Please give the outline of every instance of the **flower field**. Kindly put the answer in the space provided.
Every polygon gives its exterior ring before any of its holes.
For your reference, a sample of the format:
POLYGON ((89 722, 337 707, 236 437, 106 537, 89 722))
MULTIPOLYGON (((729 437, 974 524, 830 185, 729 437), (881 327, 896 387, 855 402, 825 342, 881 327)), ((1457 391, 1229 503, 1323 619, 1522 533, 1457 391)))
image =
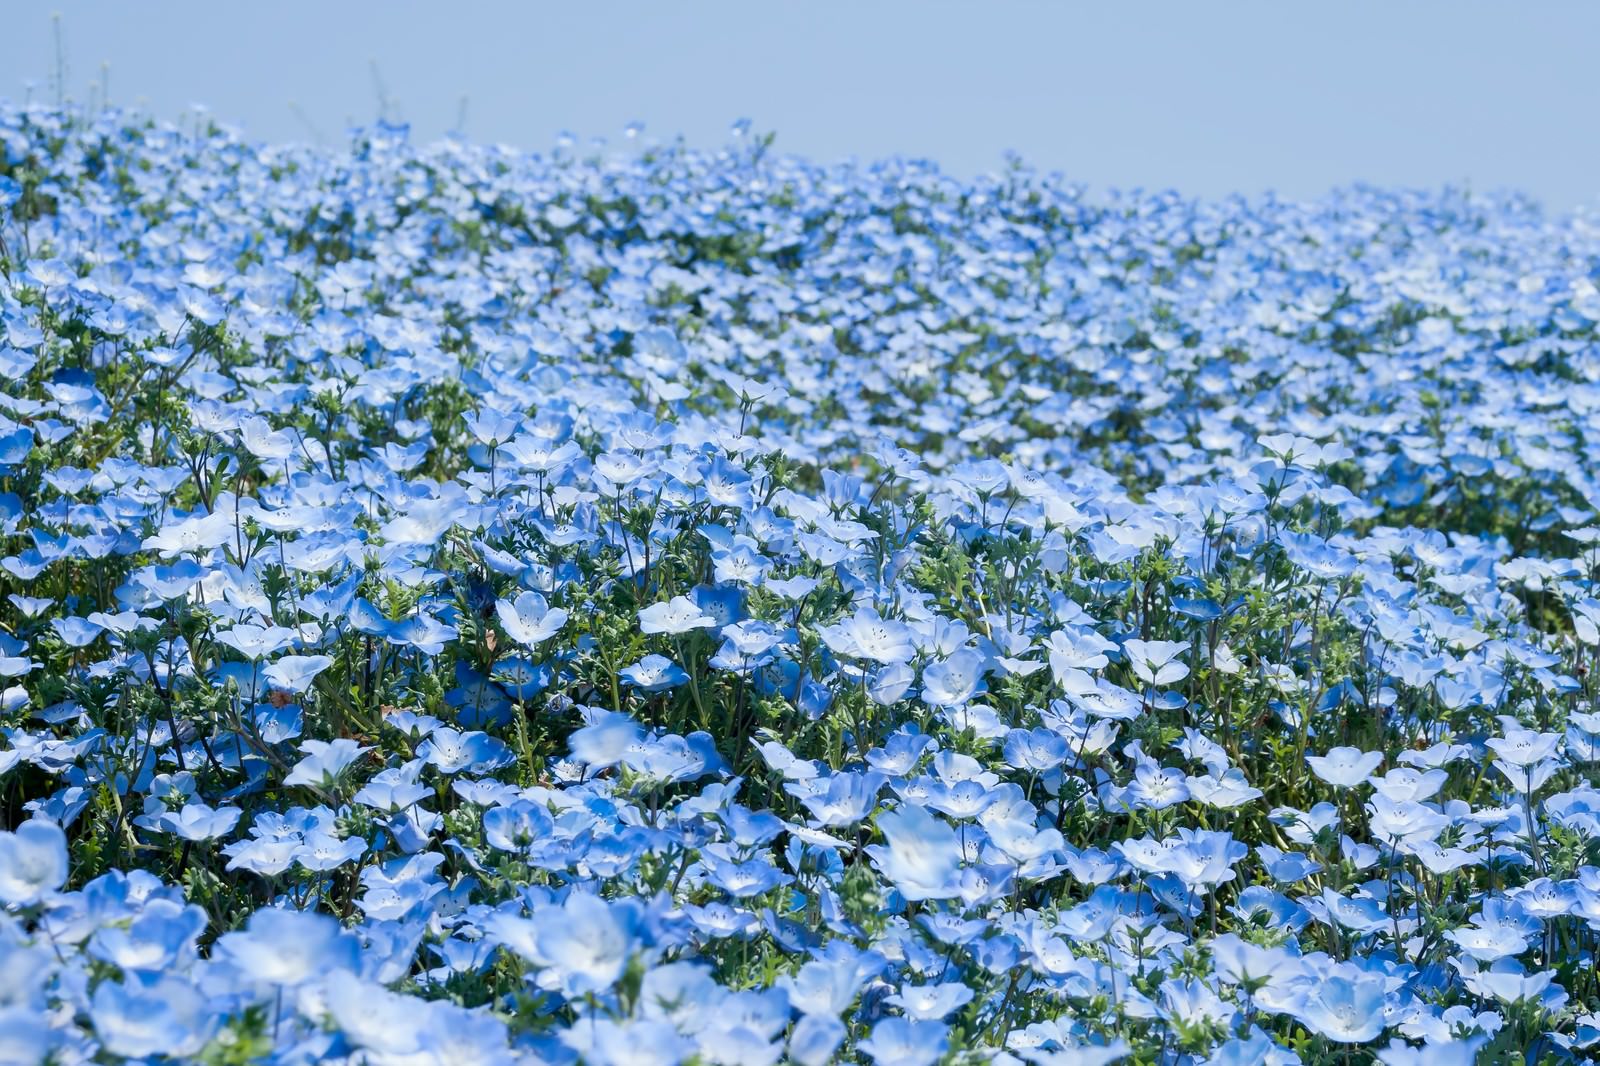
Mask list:
POLYGON ((412 141, 381 123, 336 149, 254 144, 207 123, 4 105, 0 127, 0 1063, 724 1064, 1565 1062, 1600 1053, 1600 333, 1600 219, 1548 215, 1517 197, 1349 188, 1312 203, 1086 191, 1025 167, 967 181, 910 160, 828 166, 785 155, 741 125, 719 151, 667 145, 624 157, 412 141))

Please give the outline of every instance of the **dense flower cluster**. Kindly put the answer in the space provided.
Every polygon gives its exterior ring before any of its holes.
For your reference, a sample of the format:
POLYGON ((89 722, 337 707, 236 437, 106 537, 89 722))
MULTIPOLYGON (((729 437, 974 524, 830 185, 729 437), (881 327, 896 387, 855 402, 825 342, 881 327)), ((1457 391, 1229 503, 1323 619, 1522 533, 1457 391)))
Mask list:
POLYGON ((452 141, 423 148, 381 125, 337 151, 250 144, 217 127, 4 107, 0 138, 0 1062, 703 1063, 1469 1063, 1480 1055, 1582 1060, 1600 1048, 1600 589, 1600 230, 1508 198, 1351 189, 1314 204, 1085 193, 1022 167, 967 183, 909 161, 828 167, 781 156, 743 127, 716 153, 669 146, 628 158, 534 155, 452 141))

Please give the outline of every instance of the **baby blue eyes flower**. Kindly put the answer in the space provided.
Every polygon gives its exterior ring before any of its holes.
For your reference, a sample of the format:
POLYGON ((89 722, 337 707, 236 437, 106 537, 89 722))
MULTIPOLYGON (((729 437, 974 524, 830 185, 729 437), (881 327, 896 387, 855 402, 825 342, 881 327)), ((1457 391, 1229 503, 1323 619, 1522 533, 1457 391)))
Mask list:
POLYGON ((71 647, 82 648, 93 642, 103 631, 103 627, 86 619, 73 617, 53 619, 51 624, 64 643, 71 647))
POLYGON ((62 1033, 49 1027, 49 1020, 44 1013, 22 1005, 0 1006, 0 1062, 23 1064, 35 1064, 49 1062, 53 1053, 62 1041, 62 1033))
POLYGON ((1135 676, 1146 683, 1153 685, 1170 685, 1188 676, 1190 668, 1182 662, 1176 661, 1176 657, 1189 650, 1186 643, 1171 641, 1149 641, 1137 639, 1130 639, 1123 643, 1123 651, 1135 676))
POLYGON ((488 773, 510 764, 515 759, 511 749, 503 742, 481 731, 463 732, 447 727, 439 727, 432 731, 424 742, 416 748, 416 756, 446 775, 467 772, 479 775, 488 773))
POLYGON ((496 614, 508 637, 527 648, 535 647, 556 635, 566 623, 568 616, 565 610, 549 607, 544 597, 537 592, 525 591, 511 601, 501 600, 495 604, 496 614))
POLYGON ((923 1021, 944 1019, 951 1013, 970 1002, 976 994, 966 984, 958 982, 946 982, 938 984, 921 986, 905 986, 885 1001, 899 1008, 910 1018, 923 1021))
POLYGON ((1003 756, 1007 764, 1017 769, 1039 772, 1051 770, 1062 763, 1068 755, 1067 739, 1055 731, 1041 726, 1032 730, 1018 729, 1011 730, 1006 736, 1003 749, 1003 756))
POLYGON ((689 680, 689 675, 669 659, 659 655, 651 654, 620 672, 620 676, 634 687, 646 692, 660 692, 679 686, 689 680))
POLYGON ((1384 978, 1374 976, 1347 977, 1331 976, 1308 989, 1294 1011, 1295 1016, 1312 1031, 1334 1042, 1343 1044, 1362 1043, 1376 1039, 1385 1029, 1384 1011, 1386 999, 1384 978))
POLYGON ((860 1042, 857 1046, 868 1055, 876 1066, 932 1066, 942 1058, 949 1046, 949 1027, 936 1021, 914 1021, 898 1017, 889 1017, 878 1022, 867 1039, 860 1042))
POLYGON ((611 905, 596 896, 576 891, 561 905, 542 908, 529 920, 500 915, 494 923, 491 931, 507 948, 549 972, 556 987, 573 996, 606 991, 621 977, 637 947, 637 916, 630 907, 611 905))
POLYGON ((882 618, 873 608, 864 608, 834 625, 823 627, 820 632, 823 639, 836 654, 849 658, 866 659, 885 664, 898 664, 908 662, 915 656, 912 630, 902 622, 882 618))
POLYGON ((124 928, 117 926, 103 927, 94 934, 89 949, 94 956, 125 971, 156 972, 179 968, 189 962, 196 955, 196 942, 207 925, 207 915, 201 908, 164 899, 148 901, 141 913, 124 928))
POLYGON ((644 738, 644 730, 628 716, 616 712, 600 711, 591 718, 589 724, 575 731, 568 740, 573 757, 592 768, 599 769, 614 765, 622 760, 628 751, 644 738))
POLYGON ((1420 1047, 1411 1047, 1398 1040, 1392 1041, 1388 1047, 1377 1051, 1377 1060, 1385 1066, 1473 1066, 1480 1061, 1479 1052, 1489 1040, 1487 1036, 1480 1035, 1469 1039, 1455 1040, 1431 1041, 1420 1047))
POLYGON ((1016 162, 1000 181, 959 179, 903 160, 830 168, 774 153, 746 130, 716 152, 665 143, 622 157, 411 143, 392 122, 361 132, 348 150, 256 146, 201 126, 0 104, 0 423, 0 811, 0 1061, 251 1060, 370 1063, 935 1063, 959 1055, 1035 1065, 1175 1059, 1256 1066, 1325 1057, 1411 1062, 1591 1055, 1600 1042, 1586 931, 1599 924, 1600 714, 1593 712, 1600 542, 1591 460, 1600 241, 1591 226, 1497 197, 1356 189, 1308 204, 1136 194, 1087 197, 1016 162))
POLYGON ((884 775, 874 772, 863 773, 843 772, 814 783, 816 787, 789 786, 786 790, 798 797, 818 824, 825 826, 843 826, 858 822, 866 818, 876 806, 878 796, 884 784, 884 775))
POLYGON ((132 1058, 159 1056, 181 1057, 195 1054, 208 1042, 218 1019, 211 1017, 204 997, 188 983, 180 980, 165 980, 148 987, 105 980, 96 987, 90 1002, 89 1016, 99 1043, 112 1054, 132 1058))
POLYGON ((788 1041, 788 1055, 799 1066, 823 1066, 834 1061, 835 1053, 847 1035, 846 1026, 837 1018, 830 1014, 807 1014, 795 1024, 788 1041))
POLYGON ((324 655, 289 655, 274 661, 263 670, 263 678, 271 687, 295 694, 304 692, 311 684, 317 675, 332 665, 332 657, 324 655))
POLYGON ((204 841, 224 836, 231 832, 238 822, 242 814, 240 809, 233 807, 214 809, 201 802, 188 802, 179 811, 169 811, 162 814, 155 820, 155 827, 188 841, 204 841))
POLYGON ((36 818, 22 823, 14 832, 0 831, 0 903, 25 907, 37 904, 62 887, 68 876, 68 858, 66 837, 60 826, 51 821, 36 818))
POLYGON ((1351 747, 1335 747, 1322 756, 1307 755, 1306 760, 1317 777, 1339 788, 1351 788, 1364 783, 1383 762, 1383 752, 1367 752, 1351 747))
POLYGON ((947 658, 930 664, 923 671, 923 700, 931 705, 943 707, 962 706, 969 702, 984 689, 983 675, 987 666, 984 656, 973 649, 960 649, 947 658))
POLYGON ((217 956, 235 966, 247 979, 279 986, 294 987, 337 970, 357 971, 360 963, 360 942, 334 919, 325 915, 269 908, 256 911, 242 931, 230 932, 218 938, 214 951, 217 956))
POLYGON ((484 837, 492 847, 509 852, 523 852, 551 837, 554 826, 549 813, 532 802, 519 800, 507 805, 495 807, 485 812, 483 818, 484 837))
POLYGON ((282 626, 263 626, 240 622, 219 634, 216 640, 233 648, 248 659, 256 660, 273 655, 291 645, 297 639, 294 631, 282 626))
POLYGON ((886 844, 869 846, 867 850, 883 874, 907 900, 949 899, 959 894, 958 878, 962 854, 959 839, 954 829, 919 806, 909 804, 879 817, 876 825, 885 838, 886 844))
POLYGON ((689 1060, 696 1052, 695 1044, 667 1023, 648 1019, 623 1022, 606 1019, 591 1019, 560 1034, 562 1043, 583 1056, 583 1061, 602 1066, 675 1066, 689 1060))
POLYGON ((284 780, 285 785, 304 785, 314 787, 324 787, 339 780, 351 766, 371 749, 352 740, 342 738, 328 742, 307 739, 300 748, 307 756, 296 764, 284 780))
POLYGON ((639 611, 638 617, 640 631, 646 634, 660 634, 678 636, 700 629, 714 628, 718 625, 715 619, 687 596, 676 596, 669 601, 655 603, 639 611))
POLYGON ((18 427, 0 436, 0 466, 14 466, 25 461, 36 443, 33 431, 26 427, 18 427))

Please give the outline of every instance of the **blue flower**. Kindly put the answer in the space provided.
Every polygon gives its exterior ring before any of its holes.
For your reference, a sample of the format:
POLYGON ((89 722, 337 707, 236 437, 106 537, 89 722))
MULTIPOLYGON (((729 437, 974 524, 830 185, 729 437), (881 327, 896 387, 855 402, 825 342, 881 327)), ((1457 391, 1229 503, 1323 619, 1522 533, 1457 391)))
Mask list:
POLYGON ((270 907, 255 911, 242 931, 226 933, 219 937, 214 948, 217 957, 235 966, 247 979, 279 986, 297 986, 337 970, 357 971, 360 964, 360 942, 343 930, 335 919, 314 913, 288 911, 270 907))
POLYGON ((960 842, 954 829, 916 805, 905 805, 878 818, 877 825, 885 840, 886 844, 869 846, 867 850, 883 874, 907 900, 948 899, 959 894, 957 878, 961 865, 960 842))
POLYGON ((689 675, 669 659, 660 655, 650 654, 634 664, 620 671, 620 677, 632 686, 647 692, 660 692, 679 686, 689 680, 689 675))
POLYGON ((0 831, 0 902, 10 905, 31 906, 40 902, 62 887, 68 876, 68 860, 66 836, 58 824, 52 821, 36 818, 22 823, 15 832, 0 831))
POLYGON ((867 1054, 877 1066, 931 1066, 942 1058, 948 1047, 948 1027, 940 1022, 930 1021, 915 1021, 897 1017, 889 1017, 880 1021, 874 1026, 870 1036, 858 1044, 859 1049, 867 1054))
POLYGON ((416 750, 416 756, 446 775, 464 772, 481 775, 510 764, 515 758, 509 747, 501 741, 481 731, 463 733, 451 728, 442 726, 432 731, 427 738, 416 750))
POLYGON ((1385 981, 1379 976, 1348 977, 1333 974, 1308 989, 1294 1010, 1295 1016, 1313 1032, 1338 1043, 1363 1043, 1379 1037, 1385 1027, 1385 981))
POLYGON ((89 1014, 96 1037, 105 1050, 115 1055, 136 1058, 155 1056, 181 1057, 196 1054, 209 1040, 217 1022, 204 997, 186 981, 164 980, 150 986, 126 984, 107 980, 97 985, 90 1001, 89 1014))
POLYGON ((339 780, 352 765, 371 749, 352 740, 342 738, 328 742, 309 740, 302 742, 301 749, 307 756, 298 762, 284 780, 284 785, 305 785, 313 787, 327 787, 339 780))

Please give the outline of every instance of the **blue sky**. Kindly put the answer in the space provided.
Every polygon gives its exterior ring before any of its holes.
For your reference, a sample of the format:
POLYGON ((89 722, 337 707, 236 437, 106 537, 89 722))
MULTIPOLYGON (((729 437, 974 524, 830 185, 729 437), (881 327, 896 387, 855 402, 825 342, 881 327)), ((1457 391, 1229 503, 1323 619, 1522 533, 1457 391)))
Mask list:
MULTIPOLYGON (((454 127, 465 103, 465 133, 475 138, 545 149, 562 129, 619 140, 628 121, 643 120, 647 136, 717 144, 738 116, 778 134, 777 147, 823 159, 903 153, 933 158, 960 175, 995 168, 1007 149, 1094 186, 1171 187, 1204 196, 1265 190, 1302 198, 1353 180, 1427 186, 1467 181, 1475 188, 1519 188, 1557 209, 1595 201, 1600 188, 1600 5, 1552 0, 1522 6, 1480 2, 1207 3, 877 2, 494 3, 352 0, 242 4, 171 0, 145 5, 91 0, 66 7, 62 20, 69 94, 81 100, 108 62, 110 98, 171 116, 198 102, 257 138, 332 139, 378 112, 374 65, 395 111, 427 139, 454 127)), ((54 50, 49 6, 9 7, 0 47, 0 94, 53 99, 54 50)))

